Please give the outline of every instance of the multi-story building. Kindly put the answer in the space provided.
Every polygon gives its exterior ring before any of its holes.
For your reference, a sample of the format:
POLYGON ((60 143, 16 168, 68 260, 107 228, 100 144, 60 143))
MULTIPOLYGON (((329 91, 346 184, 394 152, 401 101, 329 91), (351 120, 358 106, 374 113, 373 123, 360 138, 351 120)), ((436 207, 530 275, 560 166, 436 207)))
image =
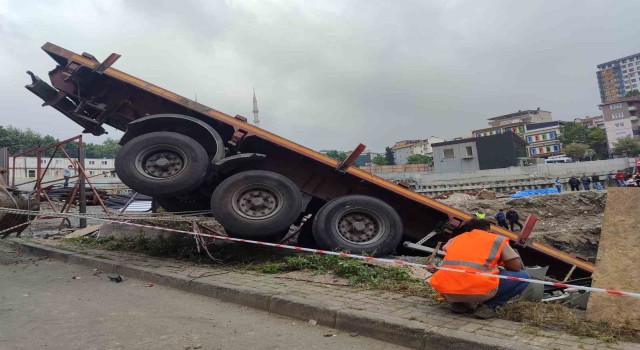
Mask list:
POLYGON ((551 112, 542 110, 539 108, 535 110, 527 110, 496 117, 488 118, 491 127, 472 131, 473 136, 478 137, 483 137, 508 133, 513 133, 522 138, 528 143, 527 150, 528 157, 545 157, 558 154, 562 151, 559 139, 562 122, 556 121, 552 121, 552 116, 551 112))
POLYGON ((475 137, 433 144, 433 154, 435 171, 439 173, 470 172, 478 170, 502 168, 521 165, 527 158, 526 149, 526 142, 514 133, 509 132, 505 133, 484 137, 475 137))
POLYGON ((603 116, 596 116, 590 117, 588 116, 584 118, 575 118, 574 121, 575 123, 583 125, 589 128, 593 128, 595 127, 603 129, 605 129, 605 125, 603 116))
POLYGON ((396 144, 391 148, 394 154, 394 158, 395 164, 401 165, 402 164, 407 164, 407 159, 412 155, 418 154, 427 155, 431 155, 433 151, 432 148, 432 144, 442 142, 444 142, 444 139, 432 136, 427 139, 421 140, 405 140, 394 143, 396 144))
POLYGON ((633 138, 640 138, 640 125, 638 122, 638 109, 640 106, 640 96, 633 96, 615 100, 607 103, 602 104, 598 107, 602 110, 609 150, 611 152, 615 146, 619 139, 629 136, 633 138))
POLYGON ((532 123, 540 123, 552 121, 552 117, 551 112, 542 110, 539 108, 535 110, 527 110, 500 116, 488 118, 489 124, 492 127, 472 131, 473 136, 480 137, 501 134, 507 132, 512 132, 523 138, 526 129, 525 126, 532 123))
POLYGON ((597 65, 598 72, 596 72, 602 103, 607 103, 623 97, 630 91, 634 90, 638 90, 638 80, 640 80, 640 52, 635 54, 597 65))
POLYGON ((523 135, 524 140, 527 142, 527 154, 531 157, 547 157, 560 154, 562 149, 559 137, 561 133, 561 127, 564 122, 558 121, 549 121, 551 122, 535 123, 525 125, 525 131, 523 135))

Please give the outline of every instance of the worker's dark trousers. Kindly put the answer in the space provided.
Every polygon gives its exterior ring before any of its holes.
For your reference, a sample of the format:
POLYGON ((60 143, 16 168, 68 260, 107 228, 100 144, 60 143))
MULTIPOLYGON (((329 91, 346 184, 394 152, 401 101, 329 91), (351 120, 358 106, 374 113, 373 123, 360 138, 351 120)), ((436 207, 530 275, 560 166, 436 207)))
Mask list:
POLYGON ((523 227, 521 223, 518 220, 514 221, 510 221, 510 228, 512 232, 514 229, 514 225, 515 225, 519 226, 520 230, 521 231, 523 227))
MULTIPOLYGON (((505 279, 500 279, 498 289, 496 295, 492 298, 484 302, 484 305, 493 308, 504 304, 524 291, 529 283, 505 279)), ((527 272, 523 270, 519 271, 501 270, 498 275, 525 278, 530 278, 527 272)))
POLYGON ((64 188, 67 188, 68 186, 69 181, 70 177, 66 177, 65 175, 64 180, 65 180, 64 183, 64 188))
POLYGON ((503 221, 498 221, 499 226, 506 228, 504 229, 509 229, 509 227, 506 221, 502 220, 503 221))

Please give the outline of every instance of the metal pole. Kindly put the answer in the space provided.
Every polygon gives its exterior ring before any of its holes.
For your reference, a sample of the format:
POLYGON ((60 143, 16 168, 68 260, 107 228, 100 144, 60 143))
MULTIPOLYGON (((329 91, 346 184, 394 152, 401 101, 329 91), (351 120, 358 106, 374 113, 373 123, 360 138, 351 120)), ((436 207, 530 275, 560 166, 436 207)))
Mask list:
MULTIPOLYGON (((78 176, 79 186, 79 211, 82 215, 86 213, 86 196, 85 177, 84 172, 80 169, 84 169, 85 163, 85 145, 81 140, 78 144, 78 165, 79 169, 75 169, 79 172, 78 176)), ((79 227, 83 228, 87 227, 87 221, 86 217, 81 217, 79 223, 79 227)))

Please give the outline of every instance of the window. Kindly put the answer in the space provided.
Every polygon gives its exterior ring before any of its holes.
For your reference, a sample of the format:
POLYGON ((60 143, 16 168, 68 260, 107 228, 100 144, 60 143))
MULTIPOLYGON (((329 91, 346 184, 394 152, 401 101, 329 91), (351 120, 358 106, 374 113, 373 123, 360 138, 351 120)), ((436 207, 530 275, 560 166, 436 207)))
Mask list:
POLYGON ((614 126, 617 127, 624 127, 624 123, 615 123, 614 126))
POLYGON ((527 136, 527 141, 530 143, 534 142, 533 141, 533 137, 531 136, 527 136))
POLYGON ((616 113, 612 113, 612 118, 615 119, 620 119, 624 117, 624 116, 623 112, 614 112, 616 113))
POLYGON ((634 70, 634 68, 630 68, 629 71, 629 72, 633 72, 634 70))
POLYGON ((627 73, 627 70, 623 70, 622 73, 625 74, 627 73))
POLYGON ((612 104, 610 105, 610 109, 618 109, 622 108, 622 107, 621 103, 614 103, 616 104, 612 104))
POLYGON ((553 150, 554 152, 558 152, 560 149, 559 145, 553 145, 552 148, 553 146, 553 150))
POLYGON ((89 175, 92 176, 90 175, 94 175, 94 171, 89 171, 89 175))
POLYGON ((530 151, 532 155, 538 154, 537 153, 537 152, 536 148, 531 148, 530 151))
POLYGON ((29 178, 33 178, 36 177, 35 170, 28 170, 28 176, 29 178))
POLYGON ((453 148, 443 149, 443 158, 455 158, 454 151, 454 149, 453 148))
POLYGON ((89 165, 94 165, 95 163, 95 161, 91 160, 87 163, 89 163, 89 165))
POLYGON ((106 160, 102 160, 104 161, 101 161, 102 166, 103 165, 107 165, 107 161, 106 160))
POLYGON ((549 135, 550 139, 556 139, 556 133, 554 132, 550 132, 549 135))
POLYGON ((466 155, 469 156, 473 156, 473 151, 472 146, 466 146, 466 155))

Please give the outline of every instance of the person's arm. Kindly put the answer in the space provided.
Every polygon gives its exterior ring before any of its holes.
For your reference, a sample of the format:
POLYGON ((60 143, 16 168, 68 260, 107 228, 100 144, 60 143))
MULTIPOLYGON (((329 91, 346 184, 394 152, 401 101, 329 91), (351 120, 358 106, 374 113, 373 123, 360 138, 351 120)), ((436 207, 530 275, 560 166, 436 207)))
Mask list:
POLYGON ((519 258, 512 258, 514 259, 507 260, 503 262, 503 265, 506 270, 515 271, 519 271, 523 268, 519 258))
POLYGON ((501 254, 500 259, 504 268, 511 271, 519 271, 523 269, 522 263, 520 258, 510 245, 506 244, 501 254))

